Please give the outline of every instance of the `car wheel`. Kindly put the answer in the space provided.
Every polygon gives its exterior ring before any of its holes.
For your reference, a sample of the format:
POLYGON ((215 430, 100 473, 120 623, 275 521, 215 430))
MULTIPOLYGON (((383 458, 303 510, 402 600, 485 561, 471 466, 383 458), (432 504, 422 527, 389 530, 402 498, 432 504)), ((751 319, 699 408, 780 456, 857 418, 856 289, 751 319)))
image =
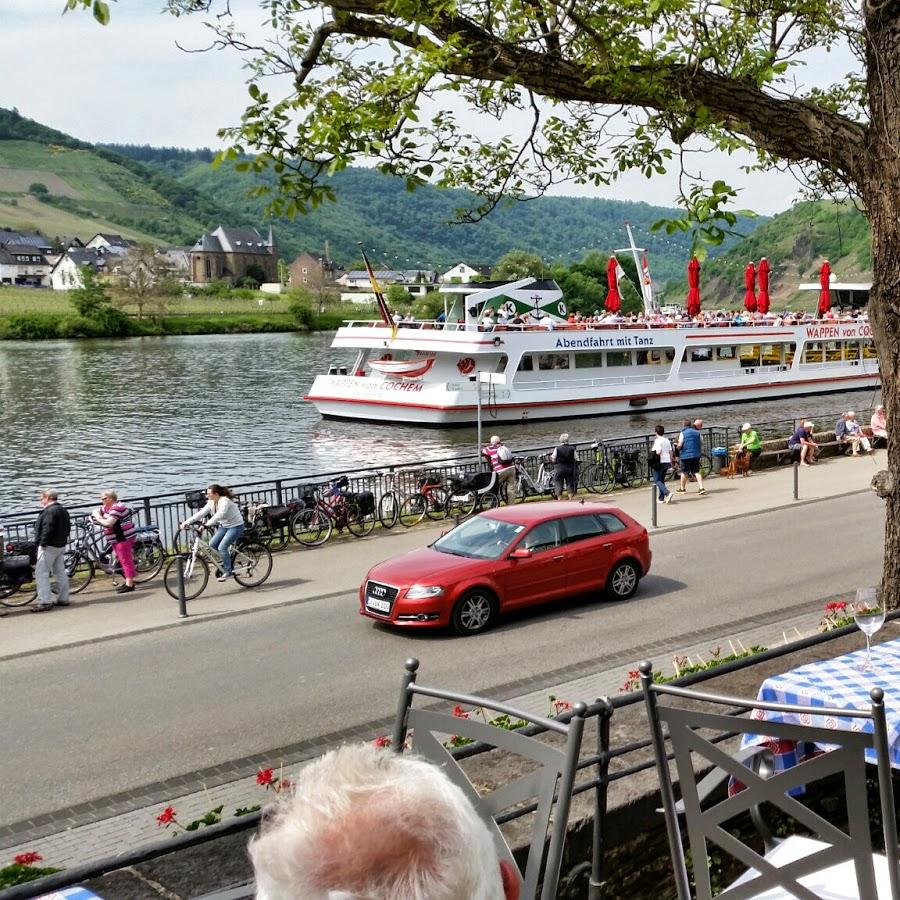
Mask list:
POLYGON ((615 565, 609 574, 606 584, 606 594, 609 599, 616 600, 625 600, 633 596, 637 589, 640 578, 640 573, 636 564, 629 560, 623 560, 615 565))
POLYGON ((487 629, 495 620, 497 613, 497 602, 494 596, 488 591, 484 589, 474 589, 467 592, 459 599, 454 607, 451 619, 453 630, 458 634, 464 636, 477 634, 487 629))

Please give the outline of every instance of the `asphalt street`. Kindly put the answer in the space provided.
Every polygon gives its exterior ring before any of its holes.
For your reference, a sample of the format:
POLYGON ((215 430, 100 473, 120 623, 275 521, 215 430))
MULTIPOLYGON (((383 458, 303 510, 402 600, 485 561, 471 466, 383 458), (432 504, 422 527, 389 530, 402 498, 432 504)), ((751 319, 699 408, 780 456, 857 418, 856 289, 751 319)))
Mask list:
POLYGON ((882 560, 883 503, 868 493, 659 534, 653 536, 654 568, 632 600, 617 605, 586 597, 504 619, 492 632, 472 638, 394 632, 358 616, 356 595, 311 599, 249 615, 210 621, 199 627, 142 633, 0 662, 0 709, 3 719, 0 824, 5 824, 255 753, 269 753, 277 766, 279 747, 393 714, 403 661, 411 655, 422 659, 422 681, 484 694, 515 681, 545 673, 552 687, 556 670, 615 657, 637 661, 647 644, 663 640, 672 653, 686 646, 697 629, 720 628, 723 642, 734 632, 734 621, 760 616, 770 621, 782 611, 808 603, 812 620, 826 598, 879 580, 882 560))

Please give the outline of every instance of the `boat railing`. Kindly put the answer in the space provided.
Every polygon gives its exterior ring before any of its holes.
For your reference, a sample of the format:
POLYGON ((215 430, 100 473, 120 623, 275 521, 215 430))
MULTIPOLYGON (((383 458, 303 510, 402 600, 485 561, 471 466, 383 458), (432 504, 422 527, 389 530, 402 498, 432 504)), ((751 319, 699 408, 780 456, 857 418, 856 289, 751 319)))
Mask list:
MULTIPOLYGON (((847 326, 856 325, 869 325, 868 320, 843 320, 809 319, 804 321, 783 322, 777 325, 774 320, 735 322, 731 321, 699 323, 691 322, 667 322, 577 323, 557 322, 552 330, 564 332, 674 329, 711 330, 735 328, 760 328, 835 325, 847 326)), ((408 329, 419 330, 437 330, 445 332, 495 333, 512 332, 545 332, 551 330, 538 323, 518 325, 488 325, 471 322, 448 323, 437 320, 418 320, 397 323, 398 330, 408 329)), ((384 320, 344 320, 342 328, 356 328, 387 329, 384 320)))

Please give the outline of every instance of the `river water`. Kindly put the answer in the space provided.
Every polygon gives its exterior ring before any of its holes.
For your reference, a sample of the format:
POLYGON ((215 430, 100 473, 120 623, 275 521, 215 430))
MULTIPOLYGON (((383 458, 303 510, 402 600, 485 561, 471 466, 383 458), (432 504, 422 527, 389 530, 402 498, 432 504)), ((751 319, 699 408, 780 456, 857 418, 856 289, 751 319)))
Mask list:
MULTIPOLYGON (((213 481, 237 483, 441 457, 475 449, 476 428, 425 429, 393 424, 376 425, 322 420, 313 406, 302 399, 316 374, 327 371, 329 364, 350 364, 354 354, 330 350, 331 333, 188 336, 110 340, 0 343, 0 515, 34 507, 41 487, 56 487, 66 503, 91 502, 104 487, 115 487, 122 496, 142 496, 196 487, 213 481)), ((497 430, 514 449, 554 442, 563 429, 576 441, 649 432, 658 420, 673 428, 680 420, 681 412, 627 414, 559 422, 531 422, 493 426, 485 413, 485 439, 497 430)), ((708 407, 696 411, 708 424, 738 427, 742 423, 809 416, 828 428, 841 409, 866 408, 878 401, 876 392, 868 390, 821 396, 708 407)))

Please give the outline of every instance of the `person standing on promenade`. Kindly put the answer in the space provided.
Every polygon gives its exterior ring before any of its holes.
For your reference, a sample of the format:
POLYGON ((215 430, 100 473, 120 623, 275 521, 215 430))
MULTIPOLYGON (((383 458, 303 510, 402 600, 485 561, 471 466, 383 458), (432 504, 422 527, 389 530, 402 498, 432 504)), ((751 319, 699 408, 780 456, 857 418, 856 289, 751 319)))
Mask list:
POLYGON ((698 419, 691 423, 687 418, 677 442, 681 469, 679 493, 687 493, 687 483, 690 476, 695 477, 699 487, 699 495, 706 494, 700 470, 701 448, 701 429, 703 425, 702 419, 698 419))
POLYGON ((655 426, 655 439, 651 449, 651 464, 653 479, 658 489, 658 502, 670 503, 672 499, 672 493, 665 483, 665 476, 672 462, 672 443, 665 435, 665 429, 661 423, 655 426))
POLYGON ((55 605, 66 606, 70 605, 69 594, 69 583, 65 563, 65 548, 68 541, 71 525, 69 513, 58 501, 58 493, 54 490, 46 489, 41 493, 40 502, 43 508, 38 517, 35 528, 35 542, 37 549, 37 557, 35 571, 37 586, 37 602, 32 611, 39 612, 50 610, 54 604, 50 579, 51 572, 55 582, 57 594, 55 605))
POLYGON ((234 501, 232 491, 218 484, 212 484, 206 489, 207 504, 193 516, 180 523, 180 527, 184 528, 191 523, 210 517, 204 524, 207 528, 219 526, 209 544, 210 548, 221 556, 221 570, 216 577, 221 583, 232 577, 232 560, 230 548, 244 531, 244 520, 239 508, 234 501))
POLYGON ((496 473, 498 489, 507 495, 507 502, 516 503, 516 472, 513 454, 499 436, 495 435, 490 438, 490 443, 482 449, 482 454, 490 464, 492 471, 496 473))
POLYGON ((103 528, 105 538, 111 546, 123 572, 125 583, 116 589, 116 593, 122 594, 133 592, 136 573, 133 550, 135 531, 131 509, 119 500, 115 491, 107 490, 101 496, 101 507, 91 515, 92 520, 103 528))
POLYGON ((576 479, 576 448, 569 443, 569 433, 562 433, 559 439, 559 445, 551 452, 551 460, 554 464, 554 471, 553 484, 555 499, 560 500, 565 489, 569 498, 574 498, 577 492, 576 479))

